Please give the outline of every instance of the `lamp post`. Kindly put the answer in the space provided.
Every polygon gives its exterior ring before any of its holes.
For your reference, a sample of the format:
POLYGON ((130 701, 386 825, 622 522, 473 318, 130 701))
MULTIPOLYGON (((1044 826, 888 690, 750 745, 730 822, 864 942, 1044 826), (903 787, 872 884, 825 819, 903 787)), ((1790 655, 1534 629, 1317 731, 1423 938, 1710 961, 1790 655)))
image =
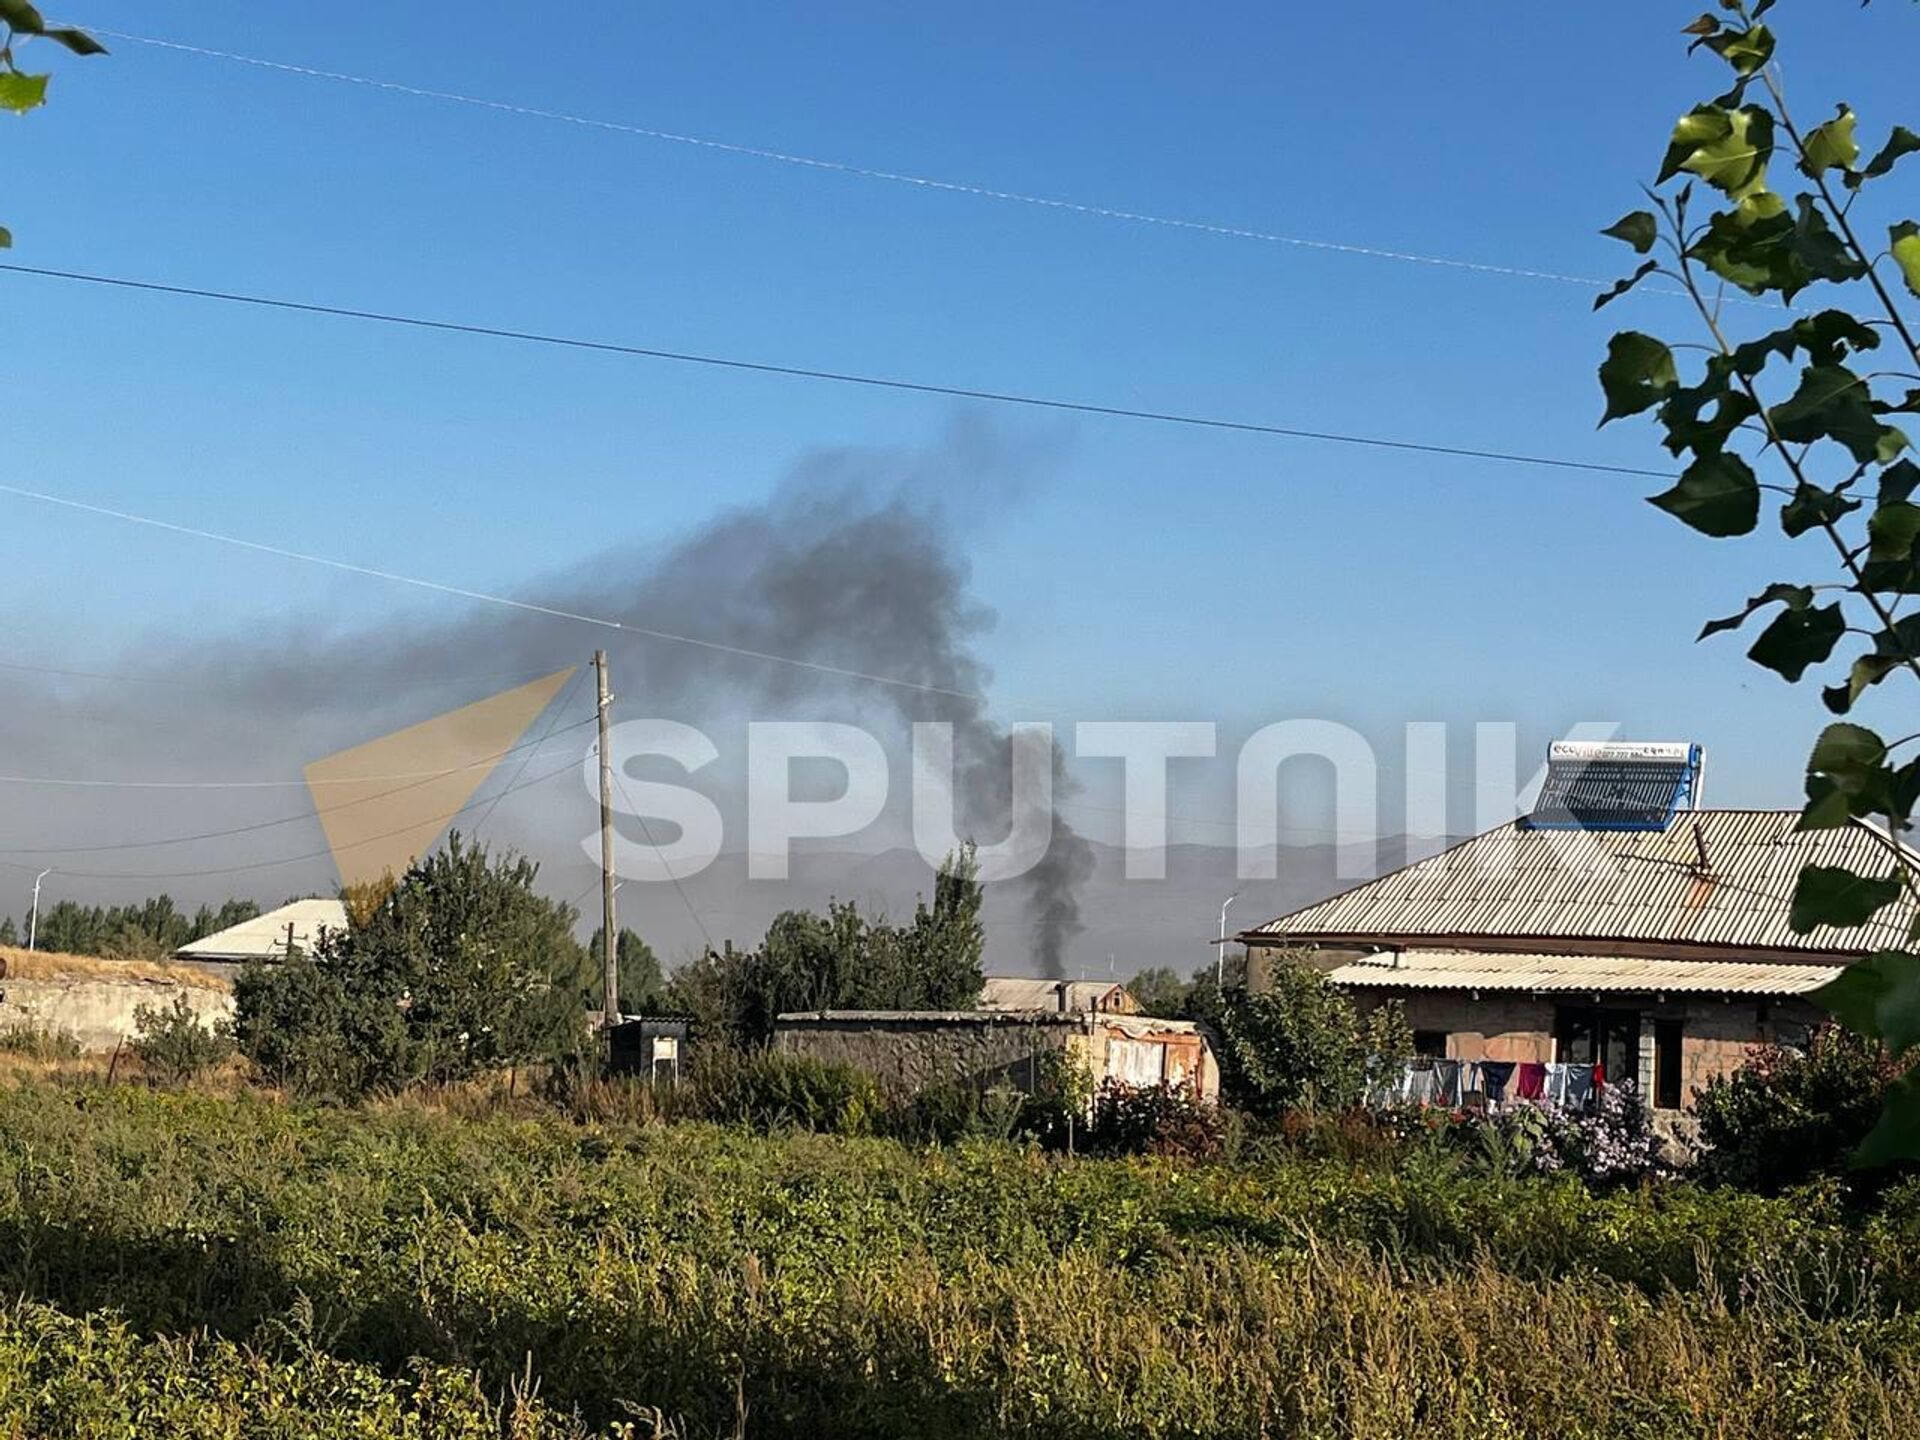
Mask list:
POLYGON ((38 874, 35 878, 33 886, 27 949, 31 952, 35 947, 37 928, 37 911, 42 881, 52 872, 51 866, 38 874))
POLYGON ((1220 909, 1219 928, 1219 936, 1216 953, 1216 989, 1224 989, 1224 949, 1226 938, 1227 912, 1231 905, 1241 892, 1237 890, 1226 898, 1220 909))

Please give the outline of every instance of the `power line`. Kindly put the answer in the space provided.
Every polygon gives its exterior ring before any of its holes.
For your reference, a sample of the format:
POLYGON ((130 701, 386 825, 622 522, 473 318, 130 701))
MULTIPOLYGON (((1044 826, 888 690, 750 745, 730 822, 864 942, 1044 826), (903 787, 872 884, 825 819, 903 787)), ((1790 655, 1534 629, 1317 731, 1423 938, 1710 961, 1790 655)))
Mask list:
MULTIPOLYGON (((518 767, 505 788, 494 797, 494 803, 474 822, 473 833, 476 839, 497 808, 500 801, 525 772, 533 757, 554 733, 559 719, 586 672, 584 667, 578 667, 553 709, 553 713, 544 732, 522 758, 518 767)), ((590 724, 597 724, 597 715, 587 717, 565 728, 569 731, 590 724)))
POLYGON ((860 165, 714 139, 266 59, 163 39, 89 26, 93 34, 159 49, 241 64, 260 69, 492 111, 847 176, 1109 220, 1346 255, 1571 285, 1588 290, 1606 290, 1612 282, 1583 276, 1297 236, 1251 228, 1075 201, 860 165))
MULTIPOLYGON (((297 780, 142 780, 36 776, 0 774, 0 784, 16 784, 66 788, 198 790, 310 789, 315 786, 361 784, 391 780, 406 780, 439 778, 482 766, 541 742, 534 741, 516 745, 498 753, 445 769, 402 772, 374 775, 319 777, 297 780)), ((568 726, 569 731, 591 720, 568 726)))
MULTIPOLYGON (((433 772, 403 785, 329 806, 313 808, 299 813, 221 830, 149 840, 119 842, 99 845, 15 847, 0 849, 0 855, 25 855, 42 856, 97 853, 158 848, 259 832, 332 814, 421 787, 456 771, 433 772)), ((539 739, 473 762, 466 769, 502 759, 520 749, 528 750, 513 778, 518 779, 539 749, 555 733, 551 729, 539 739)), ((559 733, 564 733, 594 722, 591 717, 567 726, 559 733)), ((503 790, 493 798, 495 806, 507 791, 503 790)))
MULTIPOLYGON (((53 872, 69 878, 146 881, 196 878, 215 875, 226 875, 270 869, 336 855, 341 852, 412 832, 428 822, 446 823, 467 810, 495 802, 499 796, 471 800, 454 810, 418 821, 381 834, 299 855, 226 867, 208 867, 170 872, 101 872, 58 869, 53 872)), ((527 789, 575 769, 575 762, 569 761, 566 765, 543 773, 511 787, 501 794, 527 789)), ((1 867, 30 872, 34 867, 0 860, 1 867)))
POLYGON ((0 271, 85 284, 229 303, 703 366, 962 399, 1242 433, 1605 474, 1672 480, 1670 471, 1470 447, 1310 429, 1180 412, 1162 411, 719 356, 315 303, 6 263, 0 271))

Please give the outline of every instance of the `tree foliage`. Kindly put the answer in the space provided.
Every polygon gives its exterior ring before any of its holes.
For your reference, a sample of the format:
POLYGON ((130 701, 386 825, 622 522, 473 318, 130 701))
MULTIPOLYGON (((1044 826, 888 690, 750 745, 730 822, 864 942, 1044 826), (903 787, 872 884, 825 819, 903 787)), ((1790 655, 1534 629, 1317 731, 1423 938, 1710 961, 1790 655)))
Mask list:
MULTIPOLYGON (((659 960, 652 948, 636 931, 623 925, 618 932, 616 951, 619 975, 619 1008, 621 1013, 631 1015, 660 1014, 668 1009, 666 980, 659 960)), ((602 966, 603 927, 596 927, 586 949, 584 1002, 587 1011, 603 1011, 604 977, 602 966)))
POLYGON ((971 845, 949 856, 938 872, 932 897, 919 899, 912 923, 903 926, 862 914, 853 902, 831 901, 826 914, 793 910, 775 917, 758 949, 742 950, 729 943, 674 973, 668 996, 669 1006, 693 1016, 707 1037, 746 1046, 765 1044, 780 1013, 832 1009, 969 1009, 976 1003, 984 981, 980 960, 984 942, 981 914, 983 896, 971 845))
MULTIPOLYGON (((1704 14, 1686 32, 1732 71, 1727 91, 1692 108, 1674 125, 1645 210, 1631 212, 1603 231, 1647 258, 1595 304, 1607 305, 1651 275, 1675 283, 1691 303, 1705 342, 1679 346, 1635 330, 1614 335, 1598 374, 1605 401, 1602 423, 1650 412, 1681 472, 1652 503, 1700 533, 1722 539, 1752 534, 1771 508, 1784 535, 1816 546, 1815 576, 1769 584, 1733 614, 1705 625, 1700 638, 1758 625, 1748 656, 1792 684, 1813 671, 1832 672, 1821 697, 1834 716, 1847 716, 1869 690, 1897 674, 1920 680, 1920 615, 1900 613, 1920 591, 1920 472, 1899 421, 1920 411, 1920 340, 1906 313, 1920 289, 1920 229, 1887 186, 1920 138, 1897 124, 1869 154, 1854 109, 1842 102, 1820 123, 1808 126, 1791 112, 1773 59, 1778 39, 1763 19, 1774 0, 1722 0, 1722 15, 1704 14), (1818 298, 1743 328, 1725 302, 1728 287, 1761 299, 1818 298)), ((1894 845, 1875 874, 1809 865, 1790 899, 1794 930, 1873 925, 1888 947, 1815 996, 1849 1024, 1903 1053, 1920 1038, 1920 959, 1909 950, 1916 938, 1875 920, 1888 904, 1920 893, 1906 849, 1894 845)), ((1820 736, 1808 761, 1802 830, 1830 829, 1869 819, 1902 836, 1920 795, 1920 735, 1890 742, 1853 720, 1836 720, 1820 736)), ((1863 1159, 1920 1158, 1920 1087, 1908 1079, 1893 1087, 1885 1118, 1864 1141, 1863 1159)))
POLYGON ((1270 987, 1256 992, 1241 988, 1227 991, 1212 1022, 1220 1036, 1223 1094, 1237 1106, 1268 1120, 1297 1108, 1339 1109, 1359 1103, 1364 1091, 1370 1057, 1402 1055, 1411 1047, 1398 1002, 1389 1002, 1362 1015, 1351 998, 1303 959, 1285 955, 1273 965, 1270 987))
MULTIPOLYGON (((0 109, 20 116, 44 104, 51 76, 43 72, 22 70, 17 63, 16 51, 35 38, 45 39, 79 56, 103 54, 106 49, 84 31, 69 27, 48 27, 38 9, 27 0, 0 0, 0 109)), ((9 248, 13 240, 10 231, 0 225, 0 248, 9 248)))
POLYGON ((482 846, 463 843, 456 832, 442 851, 418 860, 370 915, 341 934, 328 933, 315 955, 247 967, 236 986, 236 1032, 243 1048, 268 1077, 299 1091, 344 1097, 399 1088, 414 1081, 457 1081, 485 1069, 570 1056, 584 1046, 586 1013, 581 1003, 586 956, 572 936, 573 909, 535 893, 536 864, 510 854, 496 860, 482 846))
MULTIPOLYGON (((141 902, 110 906, 87 906, 67 899, 40 909, 35 938, 37 950, 132 959, 161 959, 187 944, 260 915, 260 905, 249 899, 229 899, 217 907, 202 904, 190 915, 178 908, 170 895, 164 893, 141 902)), ((10 917, 0 928, 0 943, 19 943, 7 937, 21 933, 10 917)))

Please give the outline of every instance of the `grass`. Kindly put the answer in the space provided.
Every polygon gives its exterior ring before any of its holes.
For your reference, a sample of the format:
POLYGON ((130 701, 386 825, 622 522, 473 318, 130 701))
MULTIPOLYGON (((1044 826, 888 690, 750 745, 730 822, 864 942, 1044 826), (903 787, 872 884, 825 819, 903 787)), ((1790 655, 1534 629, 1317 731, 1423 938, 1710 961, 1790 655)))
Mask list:
POLYGON ((1 974, 7 980, 89 980, 121 983, 134 982, 181 986, 189 988, 224 991, 231 988, 226 979, 198 967, 173 962, 85 956, 0 945, 1 974))
MULTIPOLYGON (((1238 1165, 1060 1159, 998 1143, 919 1151, 886 1141, 754 1136, 704 1125, 601 1123, 400 1101, 354 1112, 297 1108, 255 1097, 32 1082, 0 1092, 0 1281, 17 1300, 14 1328, 0 1327, 0 1433, 80 1433, 44 1400, 47 1375, 71 1373, 114 1416, 197 1384, 201 1360, 239 1387, 250 1433, 386 1433, 302 1427, 339 1385, 406 1434, 570 1435, 620 1425, 687 1436, 1557 1436, 1844 1437, 1920 1433, 1920 1199, 1901 1191, 1868 1219, 1821 1191, 1772 1200, 1691 1188, 1592 1197, 1571 1180, 1469 1180, 1426 1157, 1368 1163, 1284 1154, 1238 1165), (419 1398, 423 1374, 450 1403, 444 1429, 419 1398), (63 1347, 125 1361, 53 1365, 63 1347), (296 1419, 266 1424, 269 1402, 296 1419)), ((139 1434, 238 1433, 169 1419, 139 1434)))

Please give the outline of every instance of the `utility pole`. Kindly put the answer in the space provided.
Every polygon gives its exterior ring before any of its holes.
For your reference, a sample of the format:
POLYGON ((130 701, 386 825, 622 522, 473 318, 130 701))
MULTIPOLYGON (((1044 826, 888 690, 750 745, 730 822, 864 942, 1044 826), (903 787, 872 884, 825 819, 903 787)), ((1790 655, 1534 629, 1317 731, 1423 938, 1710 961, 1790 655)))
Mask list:
POLYGON ((602 649, 595 652, 594 661, 597 684, 597 702, 602 889, 602 912, 603 1025, 610 1030, 620 1014, 614 864, 614 833, 612 815, 612 776, 609 740, 611 697, 607 652, 602 649))
POLYGON ((37 928, 37 911, 42 881, 53 871, 49 868, 39 873, 34 880, 30 913, 29 932, 27 949, 31 952, 35 947, 37 928))
POLYGON ((1216 990, 1224 989, 1224 961, 1227 927, 1227 912, 1234 900, 1238 898, 1241 892, 1237 890, 1225 900, 1220 909, 1219 926, 1219 937, 1216 950, 1216 990))

